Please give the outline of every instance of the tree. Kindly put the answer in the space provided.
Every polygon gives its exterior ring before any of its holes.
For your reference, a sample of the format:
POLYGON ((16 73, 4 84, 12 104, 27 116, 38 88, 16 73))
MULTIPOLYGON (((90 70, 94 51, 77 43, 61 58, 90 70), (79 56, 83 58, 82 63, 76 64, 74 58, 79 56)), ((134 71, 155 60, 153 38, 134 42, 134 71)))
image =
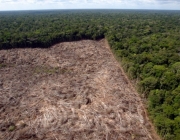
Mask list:
POLYGON ((151 76, 151 77, 144 78, 140 83, 141 88, 142 86, 142 91, 148 92, 156 87, 156 85, 158 81, 156 78, 151 76))

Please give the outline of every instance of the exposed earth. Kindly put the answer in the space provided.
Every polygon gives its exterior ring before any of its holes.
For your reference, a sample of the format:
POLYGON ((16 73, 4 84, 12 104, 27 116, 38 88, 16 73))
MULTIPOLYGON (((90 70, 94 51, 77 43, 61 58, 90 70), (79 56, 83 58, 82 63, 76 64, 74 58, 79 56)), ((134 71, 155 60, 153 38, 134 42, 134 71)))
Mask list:
POLYGON ((88 140, 154 140, 158 139, 147 116, 141 99, 138 94, 134 89, 124 73, 115 59, 105 39, 99 41, 85 40, 73 42, 68 42, 60 43, 46 49, 37 48, 2 50, 0 52, 0 138, 2 140, 88 140))

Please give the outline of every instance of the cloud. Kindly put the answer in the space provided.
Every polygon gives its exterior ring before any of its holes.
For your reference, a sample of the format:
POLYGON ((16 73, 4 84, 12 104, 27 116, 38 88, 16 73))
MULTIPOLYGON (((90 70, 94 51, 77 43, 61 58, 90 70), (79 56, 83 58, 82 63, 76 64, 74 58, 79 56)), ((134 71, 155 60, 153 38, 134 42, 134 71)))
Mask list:
POLYGON ((179 9, 180 11, 180 0, 0 0, 0 10, 16 10, 43 9, 97 9, 95 8, 104 9, 179 9))
POLYGON ((87 3, 91 4, 96 3, 113 3, 111 4, 116 3, 133 3, 131 2, 136 3, 148 3, 146 4, 151 3, 180 3, 180 0, 128 0, 130 1, 124 0, 0 0, 0 3, 37 3, 41 2, 50 3, 87 3))

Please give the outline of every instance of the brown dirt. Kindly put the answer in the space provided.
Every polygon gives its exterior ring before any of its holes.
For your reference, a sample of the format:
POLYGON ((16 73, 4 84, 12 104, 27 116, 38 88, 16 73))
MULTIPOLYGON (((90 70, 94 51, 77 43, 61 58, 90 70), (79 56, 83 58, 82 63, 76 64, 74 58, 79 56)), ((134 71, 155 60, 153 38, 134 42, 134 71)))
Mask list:
POLYGON ((28 139, 37 140, 109 140, 152 140, 157 139, 153 133, 151 124, 148 119, 140 97, 134 89, 112 54, 105 40, 97 41, 85 40, 74 42, 67 42, 58 44, 46 49, 21 49, 1 50, 0 53, 0 133, 0 139, 5 140, 24 140, 28 139))

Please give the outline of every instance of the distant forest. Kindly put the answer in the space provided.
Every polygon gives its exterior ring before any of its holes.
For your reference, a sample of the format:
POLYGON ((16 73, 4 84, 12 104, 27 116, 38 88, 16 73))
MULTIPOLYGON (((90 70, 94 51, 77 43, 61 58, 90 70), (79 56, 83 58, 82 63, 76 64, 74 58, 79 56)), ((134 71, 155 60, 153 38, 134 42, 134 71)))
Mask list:
MULTIPOLYGON (((171 11, 119 10, 55 10, 53 11, 50 10, 46 11, 32 11, 0 12, 0 49, 4 49, 34 47, 49 47, 54 44, 66 41, 74 41, 84 39, 91 39, 96 40, 104 38, 107 39, 112 50, 121 63, 130 79, 137 82, 137 88, 140 94, 147 99, 147 103, 149 114, 159 134, 166 140, 180 140, 180 11, 171 11)), ((0 68, 3 67, 1 60, 0 61, 0 68)))

